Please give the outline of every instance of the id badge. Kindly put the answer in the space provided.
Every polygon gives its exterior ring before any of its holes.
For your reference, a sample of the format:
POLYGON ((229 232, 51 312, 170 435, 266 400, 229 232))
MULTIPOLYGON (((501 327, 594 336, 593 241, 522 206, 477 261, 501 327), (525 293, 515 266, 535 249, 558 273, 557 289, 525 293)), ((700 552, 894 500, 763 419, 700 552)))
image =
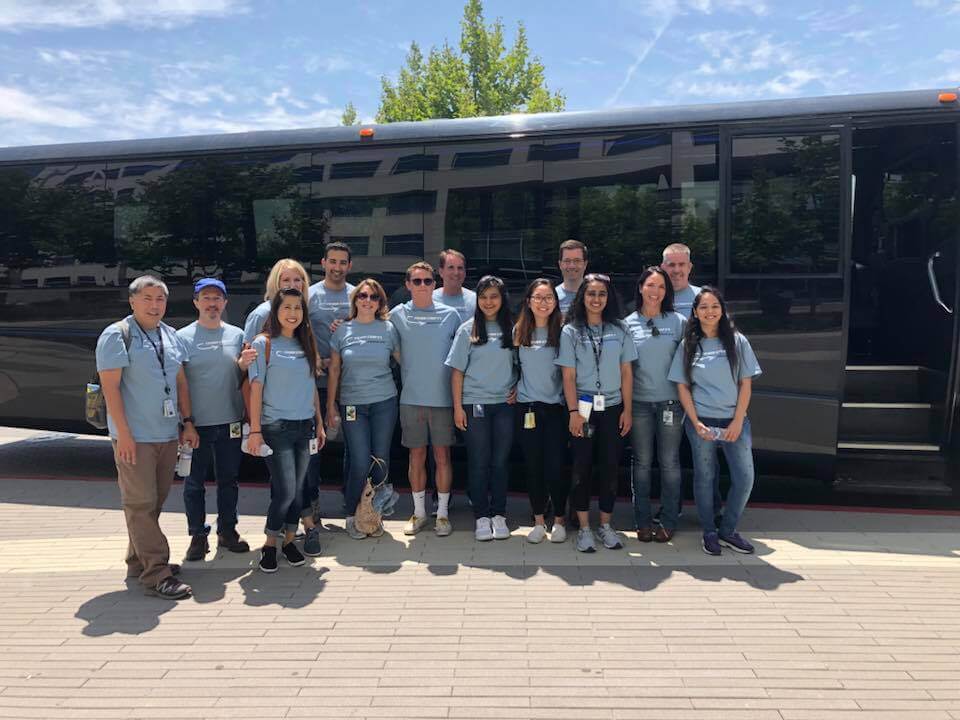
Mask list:
POLYGON ((357 420, 356 406, 345 406, 345 418, 347 422, 353 422, 357 420))
POLYGON ((319 451, 319 445, 317 437, 312 437, 309 442, 309 453, 312 455, 316 455, 319 451))
POLYGON ((484 406, 481 404, 474 404, 473 409, 473 418, 484 418, 484 406))
POLYGON ((603 394, 593 395, 593 410, 597 412, 603 412, 605 409, 605 398, 603 394))
POLYGON ((662 421, 664 425, 668 426, 672 426, 674 423, 674 414, 672 410, 664 409, 662 415, 662 421))
POLYGON ((165 398, 163 402, 163 416, 166 418, 171 418, 176 417, 176 411, 174 403, 172 398, 165 398))
POLYGON ((236 439, 241 438, 242 434, 242 426, 240 422, 230 423, 229 430, 229 434, 231 439, 236 439))
POLYGON ((529 411, 524 414, 524 418, 523 425, 524 429, 536 429, 536 416, 533 411, 529 411))

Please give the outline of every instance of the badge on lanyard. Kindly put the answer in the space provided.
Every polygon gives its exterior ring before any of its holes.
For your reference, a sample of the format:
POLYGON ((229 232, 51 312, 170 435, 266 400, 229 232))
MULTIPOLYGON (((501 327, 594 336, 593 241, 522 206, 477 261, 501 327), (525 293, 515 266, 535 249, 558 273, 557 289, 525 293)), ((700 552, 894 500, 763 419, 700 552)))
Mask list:
POLYGON ((235 422, 230 424, 229 428, 230 438, 235 439, 241 438, 242 434, 242 426, 240 422, 235 422))
POLYGON ((473 418, 484 418, 484 408, 483 404, 473 404, 473 418))
POLYGON ((164 398, 163 405, 163 416, 166 418, 171 418, 176 417, 176 410, 172 398, 164 398))
POLYGON ((605 396, 601 394, 598 394, 593 396, 592 406, 594 411, 601 412, 605 411, 605 396))
POLYGON ((672 410, 664 409, 662 415, 662 420, 663 424, 668 426, 672 426, 674 421, 674 414, 672 410))
POLYGON ((523 425, 524 429, 536 429, 536 415, 532 410, 528 410, 524 415, 524 420, 523 425))
POLYGON ((356 406, 349 405, 345 407, 345 417, 347 422, 353 422, 357 420, 356 406))
POLYGON ((317 437, 312 437, 309 442, 309 451, 310 455, 316 455, 319 451, 319 443, 317 437))

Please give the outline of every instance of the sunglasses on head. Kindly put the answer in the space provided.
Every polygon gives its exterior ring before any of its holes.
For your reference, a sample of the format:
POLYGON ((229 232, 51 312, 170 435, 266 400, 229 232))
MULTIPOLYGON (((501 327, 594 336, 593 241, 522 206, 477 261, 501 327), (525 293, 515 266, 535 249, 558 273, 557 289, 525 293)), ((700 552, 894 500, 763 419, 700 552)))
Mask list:
POLYGON ((610 283, 611 281, 609 276, 604 274, 596 273, 592 273, 585 276, 584 279, 585 282, 597 281, 601 281, 606 283, 610 283))
POLYGON ((651 318, 647 320, 646 327, 650 329, 652 337, 659 337, 660 333, 659 329, 654 323, 653 319, 651 318))
POLYGON ((380 297, 379 293, 373 292, 360 291, 356 295, 357 300, 368 301, 379 301, 380 297))
POLYGON ((302 297, 302 292, 295 288, 288 288, 282 289, 278 293, 282 296, 287 296, 302 297))
POLYGON ((435 280, 431 276, 426 278, 412 278, 410 281, 412 285, 417 286, 430 286, 434 284, 435 280))

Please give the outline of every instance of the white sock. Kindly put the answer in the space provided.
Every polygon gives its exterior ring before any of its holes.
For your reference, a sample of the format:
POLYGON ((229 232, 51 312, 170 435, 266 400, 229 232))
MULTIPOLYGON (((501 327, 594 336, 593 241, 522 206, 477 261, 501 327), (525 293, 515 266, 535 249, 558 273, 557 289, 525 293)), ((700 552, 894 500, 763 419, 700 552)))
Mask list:
POLYGON ((426 517, 425 502, 426 491, 412 492, 414 503, 414 515, 420 518, 426 517))
POLYGON ((448 518, 448 511, 450 496, 450 492, 443 493, 438 491, 438 498, 437 517, 448 518))

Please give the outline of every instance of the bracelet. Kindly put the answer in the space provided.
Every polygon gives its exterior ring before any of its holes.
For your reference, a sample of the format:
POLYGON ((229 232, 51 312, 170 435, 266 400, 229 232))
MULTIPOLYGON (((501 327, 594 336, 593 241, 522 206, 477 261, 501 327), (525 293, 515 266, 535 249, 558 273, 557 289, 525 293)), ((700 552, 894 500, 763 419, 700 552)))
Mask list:
POLYGON ((568 413, 572 414, 575 413, 579 412, 579 409, 568 409, 568 413))
POLYGON ((257 434, 262 434, 261 431, 250 431, 248 434, 250 435, 257 434))

